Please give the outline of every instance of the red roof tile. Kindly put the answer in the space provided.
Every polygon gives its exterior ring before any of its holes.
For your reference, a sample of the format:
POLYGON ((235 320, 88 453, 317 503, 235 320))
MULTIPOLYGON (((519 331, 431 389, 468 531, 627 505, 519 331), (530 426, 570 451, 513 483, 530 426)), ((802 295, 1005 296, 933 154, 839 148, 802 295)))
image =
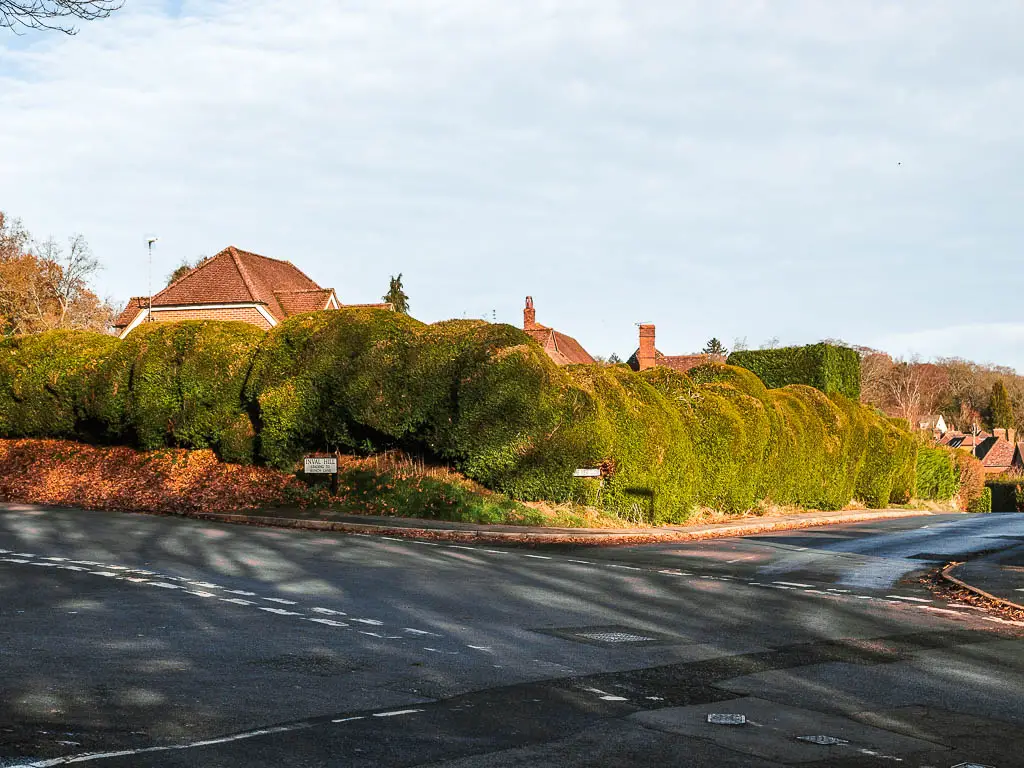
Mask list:
POLYGON ((535 324, 535 326, 524 331, 537 341, 544 349, 550 358, 558 365, 581 364, 591 364, 596 362, 575 339, 546 326, 535 324))
POLYGON ((133 321, 140 311, 147 307, 147 297, 132 297, 127 303, 125 307, 115 321, 113 327, 118 329, 126 327, 133 321))
POLYGON ((287 317, 308 312, 324 310, 333 294, 333 289, 310 289, 298 291, 274 291, 274 295, 287 317))
POLYGON ((1013 463, 1014 455, 1016 451, 1016 444, 1001 437, 991 437, 980 445, 977 452, 985 468, 1009 468, 1013 463))
MULTIPOLYGON (((703 354, 668 356, 655 349, 655 366, 667 367, 680 372, 686 372, 701 365, 712 362, 724 363, 726 358, 722 355, 703 354)), ((635 371, 639 371, 639 363, 638 359, 639 349, 637 349, 631 357, 627 360, 627 364, 635 371)))
MULTIPOLYGON (((153 297, 153 306, 187 306, 191 305, 253 303, 265 305, 269 313, 279 321, 283 320, 290 314, 278 298, 278 294, 296 294, 300 292, 330 292, 322 288, 289 262, 273 259, 229 246, 182 277, 153 297)), ((307 305, 302 300, 292 297, 285 301, 301 308, 307 305)))

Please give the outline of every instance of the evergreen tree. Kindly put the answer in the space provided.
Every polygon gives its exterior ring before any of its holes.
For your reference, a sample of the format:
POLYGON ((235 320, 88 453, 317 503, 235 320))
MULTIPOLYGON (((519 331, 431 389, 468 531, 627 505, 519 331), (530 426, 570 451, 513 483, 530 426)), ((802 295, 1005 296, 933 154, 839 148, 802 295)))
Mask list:
POLYGON ((707 343, 703 351, 704 354, 720 355, 726 355, 727 350, 721 342, 716 338, 712 338, 707 343))
POLYGON ((990 407, 992 428, 1013 428, 1014 422, 1012 405, 1006 387, 1002 381, 998 381, 993 384, 990 407))
POLYGON ((407 314, 409 313, 409 303, 407 294, 404 292, 402 282, 402 272, 397 275, 390 278, 389 292, 382 297, 384 301, 392 304, 396 312, 407 314))
POLYGON ((613 352, 608 358, 608 364, 618 364, 623 362, 621 358, 617 354, 613 352))

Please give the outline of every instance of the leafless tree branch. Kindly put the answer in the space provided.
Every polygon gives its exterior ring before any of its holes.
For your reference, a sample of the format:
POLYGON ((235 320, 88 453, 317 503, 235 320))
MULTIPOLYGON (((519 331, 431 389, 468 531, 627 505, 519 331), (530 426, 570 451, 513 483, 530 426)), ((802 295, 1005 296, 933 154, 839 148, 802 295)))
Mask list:
POLYGON ((21 28, 58 31, 70 35, 76 34, 78 30, 68 20, 90 21, 105 18, 123 6, 123 0, 0 0, 0 28, 8 28, 18 33, 21 28))

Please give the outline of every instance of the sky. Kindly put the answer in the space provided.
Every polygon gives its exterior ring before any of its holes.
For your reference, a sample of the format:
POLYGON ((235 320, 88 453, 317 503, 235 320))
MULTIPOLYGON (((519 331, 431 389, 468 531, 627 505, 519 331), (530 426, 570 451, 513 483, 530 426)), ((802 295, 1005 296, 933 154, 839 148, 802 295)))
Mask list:
POLYGON ((84 24, 77 36, 0 30, 0 208, 41 238, 83 233, 103 265, 95 288, 118 301, 147 293, 146 235, 157 235, 153 269, 156 288, 178 264, 232 245, 292 262, 347 303, 379 301, 391 275, 402 273, 413 316, 426 322, 465 316, 521 324, 524 296, 533 295, 539 321, 574 336, 594 355, 632 354, 640 322, 657 324, 657 347, 665 354, 695 353, 710 338, 799 345, 831 337, 905 356, 957 356, 1024 369, 1024 319, 1021 315, 1024 142, 1024 5, 1009 1, 963 2, 608 0, 129 0, 110 19, 84 24))

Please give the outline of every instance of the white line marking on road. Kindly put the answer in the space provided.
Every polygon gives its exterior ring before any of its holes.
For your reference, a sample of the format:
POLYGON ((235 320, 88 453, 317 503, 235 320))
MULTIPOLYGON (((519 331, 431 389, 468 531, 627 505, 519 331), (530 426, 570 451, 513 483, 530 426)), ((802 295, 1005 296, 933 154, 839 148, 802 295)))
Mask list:
POLYGON ((628 701, 628 699, 624 697, 613 695, 606 695, 599 697, 603 700, 608 701, 628 701))
POLYGON ((477 548, 473 547, 457 545, 448 545, 448 548, 452 548, 473 551, 477 551, 477 548))
POLYGON ((355 716, 351 717, 339 719, 335 719, 330 722, 334 723, 341 723, 360 720, 366 719, 365 716, 355 716))
POLYGON ((418 635, 427 635, 439 637, 441 636, 440 634, 422 630, 407 627, 403 629, 407 632, 418 635))
POLYGON ((29 560, 12 558, 0 558, 0 561, 21 564, 27 564, 30 562, 29 560))
POLYGON ((295 605, 297 602, 279 598, 268 597, 264 597, 263 600, 276 603, 288 605, 295 605))
POLYGON ((295 612, 277 608, 258 606, 259 610, 272 613, 279 615, 292 616, 300 616, 303 614, 295 612))
POLYGON ((221 601, 227 602, 232 604, 248 606, 249 605, 253 605, 253 602, 239 598, 220 598, 221 601))
POLYGON ((607 564, 608 567, 623 569, 638 571, 643 570, 642 568, 624 565, 616 564, 607 564))
POLYGON ((200 581, 189 581, 189 583, 195 586, 207 589, 222 589, 222 587, 216 584, 200 581))
POLYGON ((783 581, 774 581, 773 584, 787 586, 791 587, 806 588, 810 588, 814 586, 810 584, 789 582, 783 581))
POLYGON ((349 625, 345 623, 330 619, 322 618, 309 618, 306 620, 334 627, 348 627, 349 625))
POLYGON ((487 553, 494 554, 500 554, 504 555, 509 553, 506 551, 493 550, 487 549, 482 550, 482 551, 487 553))
POLYGON ((373 626, 383 626, 383 622, 374 619, 358 618, 352 618, 351 621, 365 624, 373 626))
POLYGON ((329 615, 334 615, 347 616, 347 614, 343 612, 331 609, 319 607, 312 607, 312 612, 324 614, 329 615))
POLYGON ((932 612, 935 612, 944 614, 960 616, 966 615, 959 611, 944 609, 931 606, 923 605, 919 605, 918 608, 932 612))
POLYGON ((432 542, 423 541, 417 540, 412 540, 411 539, 412 543, 423 545, 432 546, 439 546, 439 544, 432 542))
POLYGON ((418 709, 408 709, 404 710, 392 711, 390 712, 374 713, 372 717, 389 717, 398 716, 422 712, 424 710, 418 709))
POLYGON ((493 653, 492 649, 488 647, 484 647, 471 645, 467 645, 467 647, 476 650, 489 653, 493 653))
POLYGON ((594 563, 590 561, 586 561, 575 559, 568 559, 567 562, 578 564, 593 565, 594 563))
POLYGON ((543 556, 531 554, 525 554, 522 556, 529 558, 540 559, 551 560, 552 558, 548 556, 543 556))
POLYGON ((82 763, 112 758, 160 752, 184 750, 194 748, 208 746, 242 740, 264 735, 311 728, 314 724, 308 723, 300 723, 292 725, 261 729, 218 738, 208 739, 184 744, 148 747, 139 749, 97 753, 90 753, 74 756, 62 757, 39 761, 25 764, 25 768, 50 768, 60 765, 82 763))
POLYGON ((895 599, 900 600, 916 602, 921 603, 931 603, 934 601, 931 600, 913 597, 909 597, 896 595, 887 595, 886 597, 895 599))
POLYGON ((239 590, 227 590, 226 588, 225 592, 231 594, 246 596, 254 596, 257 594, 249 591, 239 590))
POLYGON ((145 582, 152 586, 170 589, 184 589, 181 586, 164 582, 149 581, 145 582))
POLYGON ((186 594, 189 594, 205 598, 212 598, 217 596, 213 593, 197 590, 186 590, 186 594))

